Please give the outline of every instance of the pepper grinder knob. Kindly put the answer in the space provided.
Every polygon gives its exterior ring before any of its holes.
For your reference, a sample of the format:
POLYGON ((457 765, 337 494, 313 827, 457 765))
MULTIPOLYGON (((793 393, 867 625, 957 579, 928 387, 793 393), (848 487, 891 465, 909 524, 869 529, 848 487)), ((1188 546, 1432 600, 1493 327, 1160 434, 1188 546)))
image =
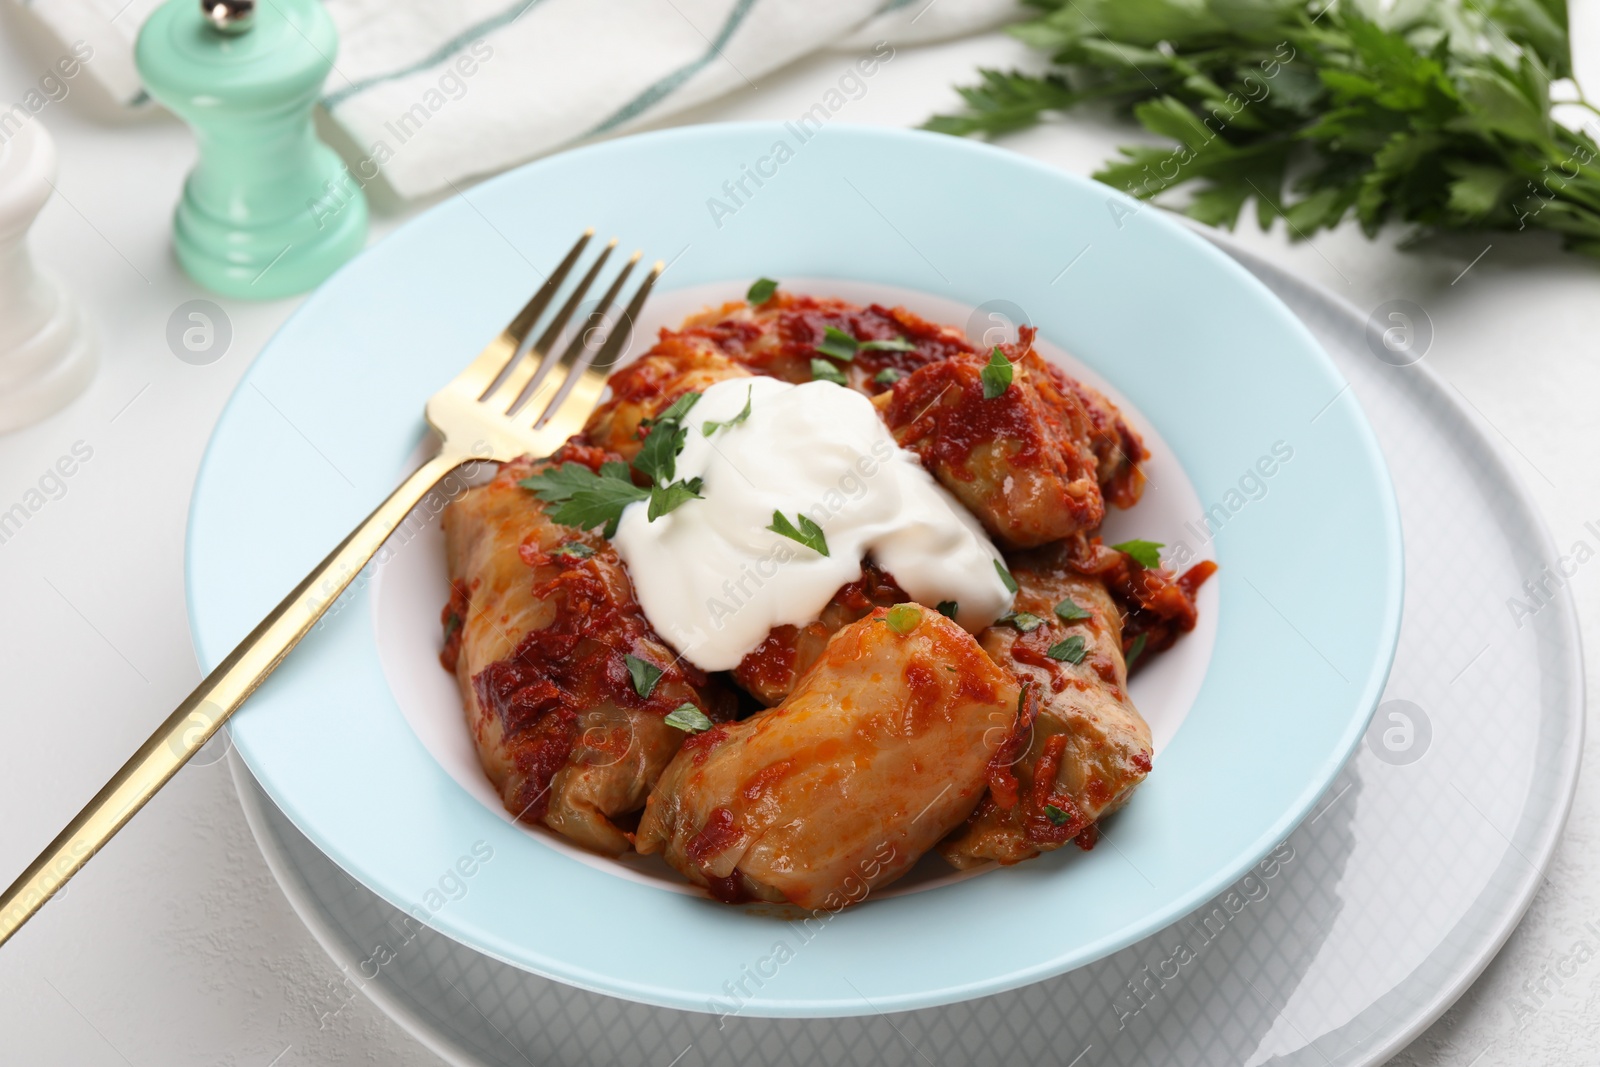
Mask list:
POLYGON ((200 0, 202 11, 215 29, 225 34, 238 34, 246 31, 253 26, 255 5, 254 0, 200 0))
POLYGON ((167 0, 143 25, 136 44, 136 62, 150 95, 189 123, 196 136, 200 159, 187 179, 175 214, 174 245, 180 264, 196 281, 219 294, 248 299, 270 299, 303 292, 316 286, 364 245, 368 207, 363 193, 338 156, 315 136, 310 116, 338 48, 334 25, 318 0, 276 0, 259 6, 248 0, 167 0))
POLYGON ((53 279, 37 271, 27 246, 28 231, 54 190, 57 159, 53 141, 37 118, 23 123, 8 139, 0 130, 0 433, 29 425, 62 408, 82 391, 93 377, 95 362, 91 334, 83 313, 53 279))

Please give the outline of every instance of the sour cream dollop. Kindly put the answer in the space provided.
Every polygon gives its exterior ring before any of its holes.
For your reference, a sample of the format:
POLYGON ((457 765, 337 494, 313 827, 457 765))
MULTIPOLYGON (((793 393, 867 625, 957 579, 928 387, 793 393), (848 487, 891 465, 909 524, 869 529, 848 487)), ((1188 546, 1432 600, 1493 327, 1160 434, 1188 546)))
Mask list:
POLYGON ((703 478, 701 496, 650 522, 643 501, 624 509, 612 545, 628 565, 638 600, 649 622, 691 662, 707 672, 732 669, 777 626, 812 623, 840 587, 861 577, 863 558, 869 556, 920 604, 958 603, 957 624, 975 633, 1007 611, 1013 599, 996 567, 1002 558, 975 518, 925 470, 917 456, 897 445, 866 396, 826 381, 792 385, 766 376, 725 380, 709 386, 684 419, 688 437, 676 463, 676 479, 703 478), (796 525, 803 514, 824 531, 828 556, 771 530, 776 511, 796 525), (704 434, 705 423, 733 420, 749 398, 751 410, 745 421, 704 434))

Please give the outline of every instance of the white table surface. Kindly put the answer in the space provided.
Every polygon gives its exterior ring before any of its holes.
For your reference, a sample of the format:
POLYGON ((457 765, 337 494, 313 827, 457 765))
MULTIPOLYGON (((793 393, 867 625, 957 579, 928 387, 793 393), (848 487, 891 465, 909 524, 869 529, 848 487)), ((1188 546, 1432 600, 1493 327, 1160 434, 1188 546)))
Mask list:
MULTIPOLYGON (((195 153, 187 129, 165 114, 121 117, 80 78, 67 98, 40 113, 61 149, 60 191, 34 227, 34 249, 88 307, 100 334, 103 366, 88 392, 52 419, 0 439, 0 511, 19 500, 58 458, 83 441, 93 456, 0 550, 0 679, 0 885, 22 869, 198 680, 184 608, 182 557, 189 492, 212 425, 244 369, 298 301, 251 304, 215 298, 232 320, 231 349, 202 367, 177 360, 165 341, 168 317, 180 303, 204 295, 177 267, 169 248, 169 213, 195 153)), ((188 767, 0 955, 0 1064, 291 1067, 363 1063, 416 1067, 440 1062, 345 983, 280 895, 245 825, 224 762, 188 767)), ((1600 421, 1600 262, 1562 255, 1541 236, 1452 239, 1403 253, 1392 235, 1370 243, 1351 227, 1304 245, 1242 227, 1247 246, 1368 309, 1398 297, 1422 304, 1436 328, 1429 359, 1500 433, 1563 547, 1600 516, 1600 473, 1594 444, 1600 421)), ((1562 1065, 1600 1062, 1600 777, 1585 776, 1547 884, 1502 953, 1460 1002, 1394 1062, 1409 1065, 1562 1065), (1519 1026, 1513 999, 1582 941, 1594 954, 1519 1026)), ((1037 61, 1008 37, 993 35, 899 52, 840 120, 910 126, 956 102, 949 85, 969 79, 976 65, 1031 65, 1037 61)), ((821 54, 677 121, 790 118, 810 107, 845 68, 847 57, 821 54)), ((1083 175, 1136 135, 1114 119, 1083 116, 1005 139, 1005 146, 1083 175)), ((18 100, 61 50, 23 11, 0 3, 0 101, 18 100)), ((1572 583, 1586 631, 1600 625, 1600 568, 1582 568, 1572 583)), ((410 217, 420 206, 374 203, 374 239, 410 217)))

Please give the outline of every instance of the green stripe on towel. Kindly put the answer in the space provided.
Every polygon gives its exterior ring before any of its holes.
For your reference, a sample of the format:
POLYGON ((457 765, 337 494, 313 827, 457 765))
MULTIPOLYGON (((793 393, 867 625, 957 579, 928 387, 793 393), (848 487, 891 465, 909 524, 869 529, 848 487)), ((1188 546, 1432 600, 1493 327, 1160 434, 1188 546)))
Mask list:
POLYGON ((484 35, 516 21, 525 12, 545 1, 543 0, 520 0, 515 5, 500 14, 485 20, 459 34, 423 59, 398 71, 370 77, 329 94, 322 99, 322 106, 329 112, 351 97, 376 85, 403 78, 441 64, 461 49, 484 35))
POLYGON ((638 116, 675 90, 719 56, 723 47, 731 39, 757 0, 738 0, 713 41, 701 56, 651 85, 609 117, 583 136, 591 136, 606 132, 638 116))

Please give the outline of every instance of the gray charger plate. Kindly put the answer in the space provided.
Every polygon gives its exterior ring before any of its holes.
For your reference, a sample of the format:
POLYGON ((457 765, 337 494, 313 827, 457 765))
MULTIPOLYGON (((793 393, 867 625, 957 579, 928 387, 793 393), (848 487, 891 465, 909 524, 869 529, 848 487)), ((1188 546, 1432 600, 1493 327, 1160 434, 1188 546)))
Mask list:
MULTIPOLYGON (((270 867, 294 908, 351 981, 424 1044, 452 1064, 767 1067, 1052 1063, 1065 1066, 1274 1064, 1349 1067, 1383 1062, 1426 1028, 1468 987, 1510 935, 1538 887, 1569 810, 1581 753, 1584 689, 1576 615, 1565 589, 1532 615, 1515 621, 1503 604, 1559 555, 1534 505, 1486 432, 1429 368, 1369 344, 1366 317, 1344 302, 1207 233, 1294 309, 1334 358, 1379 436, 1397 488, 1407 549, 1404 622, 1392 675, 1366 740, 1311 815, 1256 872, 1182 922, 1091 965, 1021 990, 935 1009, 846 1019, 778 1020, 685 1013, 637 1004, 567 987, 481 955, 408 918, 355 881, 305 839, 261 791, 235 754, 231 763, 246 815, 270 867)), ((1071 922, 1044 906, 1017 919, 1019 937, 1035 922, 1071 922)), ((648 916, 618 916, 649 937, 648 916)), ((529 907, 549 907, 530 886, 529 907)))

